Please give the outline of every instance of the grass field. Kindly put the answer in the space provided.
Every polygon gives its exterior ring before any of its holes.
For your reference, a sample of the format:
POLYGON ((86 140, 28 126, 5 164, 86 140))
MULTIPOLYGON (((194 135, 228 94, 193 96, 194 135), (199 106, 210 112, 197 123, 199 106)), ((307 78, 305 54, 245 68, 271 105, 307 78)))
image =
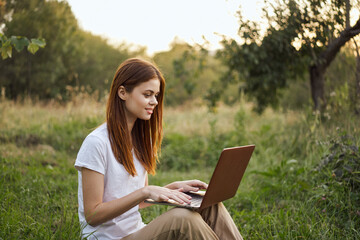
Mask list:
MULTIPOLYGON (((196 178, 207 182, 222 148, 238 145, 255 144, 256 149, 245 174, 236 197, 226 201, 225 204, 245 239, 360 239, 360 118, 350 114, 329 116, 322 118, 309 112, 276 112, 269 109, 262 115, 251 113, 251 104, 241 103, 231 107, 221 105, 216 113, 209 113, 205 107, 190 103, 177 108, 165 108, 165 135, 159 168, 156 176, 150 176, 150 184, 163 185, 172 181, 196 178)), ((0 103, 0 239, 79 239, 79 226, 77 212, 77 172, 73 166, 77 152, 85 136, 93 129, 104 121, 104 104, 86 98, 71 102, 64 106, 53 103, 44 104, 28 101, 22 104, 3 100, 0 103)), ((142 211, 143 218, 146 223, 168 209, 164 206, 153 206, 142 211)))

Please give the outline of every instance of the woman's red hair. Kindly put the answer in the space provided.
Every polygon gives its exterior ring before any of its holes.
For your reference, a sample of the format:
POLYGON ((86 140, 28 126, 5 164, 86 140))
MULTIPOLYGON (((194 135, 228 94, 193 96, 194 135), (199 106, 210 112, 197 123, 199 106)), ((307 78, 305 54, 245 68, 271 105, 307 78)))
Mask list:
POLYGON ((136 156, 149 174, 155 174, 155 170, 158 157, 158 153, 161 149, 162 135, 162 127, 163 102, 165 86, 165 81, 161 73, 156 66, 146 61, 134 58, 124 61, 117 70, 112 83, 106 109, 106 113, 107 127, 112 150, 118 162, 122 164, 129 174, 133 176, 137 175, 133 160, 132 148, 136 156), (157 98, 158 104, 154 110, 150 120, 137 119, 134 125, 130 136, 125 115, 125 102, 118 95, 118 88, 123 85, 127 92, 131 92, 138 84, 157 78, 160 82, 160 91, 157 98))

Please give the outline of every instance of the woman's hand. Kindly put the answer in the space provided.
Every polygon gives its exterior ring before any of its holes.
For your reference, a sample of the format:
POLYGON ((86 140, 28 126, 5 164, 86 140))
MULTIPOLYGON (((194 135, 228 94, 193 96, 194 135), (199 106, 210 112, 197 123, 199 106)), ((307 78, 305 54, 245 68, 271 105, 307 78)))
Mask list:
POLYGON ((172 200, 180 204, 190 204, 190 201, 191 197, 183 193, 183 189, 175 189, 177 190, 166 188, 167 187, 151 186, 148 186, 144 187, 144 192, 147 197, 145 198, 149 198, 155 201, 167 201, 172 200))
POLYGON ((165 186, 166 188, 173 189, 177 189, 178 191, 187 192, 191 191, 196 192, 199 190, 203 189, 207 189, 208 185, 208 184, 198 180, 188 180, 186 181, 180 181, 174 182, 165 186))

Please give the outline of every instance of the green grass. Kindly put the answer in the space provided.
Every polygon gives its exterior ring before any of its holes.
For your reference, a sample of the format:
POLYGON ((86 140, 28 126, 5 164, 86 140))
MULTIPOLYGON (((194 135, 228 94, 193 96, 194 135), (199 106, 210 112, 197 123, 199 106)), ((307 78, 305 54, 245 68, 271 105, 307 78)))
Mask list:
POLYGON ((11 144, 1 144, 0 171, 1 182, 0 207, 0 239, 75 239, 78 234, 78 222, 76 214, 77 210, 76 201, 76 192, 77 184, 76 172, 73 168, 68 155, 57 152, 50 148, 21 147, 11 144))
MULTIPOLYGON (((283 113, 267 110, 261 117, 250 111, 250 104, 243 103, 233 107, 219 106, 217 113, 208 113, 204 107, 186 106, 165 109, 165 135, 160 163, 157 174, 150 177, 150 184, 163 185, 176 180, 195 179, 209 181, 214 166, 222 148, 238 145, 256 144, 256 148, 235 198, 227 200, 225 204, 245 239, 360 239, 360 139, 359 118, 350 114, 343 117, 329 114, 325 119, 310 113, 293 112, 283 113)), ((77 152, 85 136, 104 120, 104 103, 99 103, 85 99, 81 102, 60 106, 54 103, 46 105, 31 102, 22 104, 6 101, 0 102, 0 211, 0 239, 79 239, 79 226, 77 212, 77 172, 73 166, 77 152)), ((144 221, 148 222, 169 208, 165 206, 155 206, 141 210, 144 221)))

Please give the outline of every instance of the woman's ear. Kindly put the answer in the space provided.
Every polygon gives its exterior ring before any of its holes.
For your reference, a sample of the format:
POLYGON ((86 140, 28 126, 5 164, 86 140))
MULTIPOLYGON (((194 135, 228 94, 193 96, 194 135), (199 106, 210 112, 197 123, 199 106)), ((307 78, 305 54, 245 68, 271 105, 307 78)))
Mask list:
POLYGON ((118 89, 118 95, 122 100, 126 100, 127 98, 127 94, 126 90, 124 86, 120 86, 118 89))

